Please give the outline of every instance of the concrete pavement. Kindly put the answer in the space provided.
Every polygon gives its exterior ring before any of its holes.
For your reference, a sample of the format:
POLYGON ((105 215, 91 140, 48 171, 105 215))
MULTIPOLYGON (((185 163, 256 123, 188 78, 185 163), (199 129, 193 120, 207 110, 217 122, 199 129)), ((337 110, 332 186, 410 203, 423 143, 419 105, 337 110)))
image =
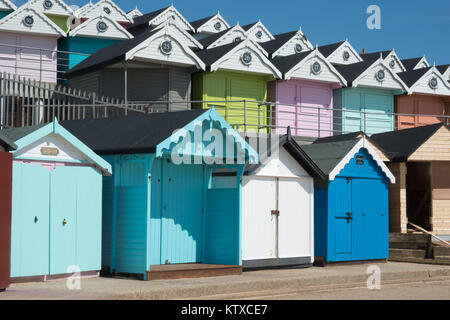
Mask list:
POLYGON ((0 294, 0 299, 45 299, 49 300, 70 299, 199 299, 206 297, 213 299, 225 299, 230 296, 236 298, 250 296, 254 293, 260 295, 265 292, 281 294, 306 290, 311 293, 315 290, 366 287, 368 277, 367 268, 373 265, 379 267, 381 272, 381 286, 385 283, 407 283, 434 280, 450 280, 450 266, 430 265, 392 262, 384 263, 348 265, 338 265, 300 269, 270 270, 247 272, 240 276, 232 276, 209 278, 152 281, 148 282, 128 279, 104 278, 81 279, 81 290, 67 290, 65 279, 44 283, 13 284, 6 292, 0 294))

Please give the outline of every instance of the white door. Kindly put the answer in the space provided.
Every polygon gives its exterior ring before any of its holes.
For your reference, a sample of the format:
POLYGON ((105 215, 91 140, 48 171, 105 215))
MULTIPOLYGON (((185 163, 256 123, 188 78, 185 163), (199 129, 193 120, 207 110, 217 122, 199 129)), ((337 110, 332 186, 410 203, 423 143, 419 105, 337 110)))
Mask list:
POLYGON ((272 215, 271 211, 276 209, 276 182, 275 178, 243 177, 242 200, 242 260, 276 259, 276 215, 272 215))
POLYGON ((279 208, 280 214, 278 218, 279 228, 279 237, 278 248, 279 258, 305 257, 312 256, 313 234, 313 222, 312 218, 313 210, 313 180, 309 178, 307 179, 290 179, 279 178, 279 208))

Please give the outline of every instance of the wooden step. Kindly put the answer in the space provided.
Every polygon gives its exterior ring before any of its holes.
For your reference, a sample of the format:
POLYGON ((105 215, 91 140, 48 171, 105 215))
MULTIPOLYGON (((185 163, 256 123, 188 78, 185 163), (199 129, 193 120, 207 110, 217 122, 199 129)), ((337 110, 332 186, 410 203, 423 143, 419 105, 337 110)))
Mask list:
POLYGON ((436 256, 445 257, 449 257, 450 259, 450 247, 442 247, 434 246, 433 249, 433 255, 436 256))
POLYGON ((392 249, 426 249, 427 247, 427 243, 423 243, 405 242, 390 242, 389 244, 389 248, 392 249))
POLYGON ((389 258, 395 258, 393 257, 399 258, 403 257, 420 258, 425 258, 426 256, 426 250, 416 249, 394 249, 390 248, 389 251, 389 258))
POLYGON ((424 264, 443 265, 450 265, 450 260, 444 259, 428 259, 422 258, 402 257, 391 257, 390 256, 389 261, 396 262, 400 262, 415 263, 424 264))
POLYGON ((171 264, 167 265, 156 265, 150 266, 150 271, 147 271, 147 280, 165 280, 174 279, 193 278, 212 277, 221 276, 238 275, 242 274, 242 267, 234 265, 223 265, 201 264, 171 264))
POLYGON ((428 235, 424 234, 407 233, 401 234, 403 233, 390 233, 389 236, 389 242, 394 242, 396 243, 401 242, 422 243, 427 243, 428 241, 428 235))

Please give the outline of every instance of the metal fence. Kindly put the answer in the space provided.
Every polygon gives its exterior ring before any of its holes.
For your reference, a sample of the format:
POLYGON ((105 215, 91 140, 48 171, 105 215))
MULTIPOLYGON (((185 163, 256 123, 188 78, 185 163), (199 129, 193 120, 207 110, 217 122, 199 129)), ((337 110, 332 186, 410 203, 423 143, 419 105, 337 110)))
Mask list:
POLYGON ((87 58, 89 54, 57 50, 53 50, 28 46, 21 46, 3 43, 0 42, 0 50, 2 54, 0 58, 0 71, 29 79, 38 81, 57 82, 63 82, 67 79, 64 77, 64 73, 80 62, 87 58))
POLYGON ((450 115, 436 115, 393 113, 337 108, 327 108, 310 105, 298 105, 243 100, 207 101, 129 101, 108 97, 99 96, 92 92, 87 92, 59 84, 51 84, 22 78, 14 75, 0 74, 0 127, 5 128, 27 126, 51 122, 56 117, 60 120, 71 120, 112 117, 134 113, 172 112, 194 108, 214 108, 236 129, 242 132, 271 133, 284 134, 289 126, 293 135, 309 137, 324 137, 339 134, 360 131, 370 134, 389 131, 440 122, 450 125, 450 115))

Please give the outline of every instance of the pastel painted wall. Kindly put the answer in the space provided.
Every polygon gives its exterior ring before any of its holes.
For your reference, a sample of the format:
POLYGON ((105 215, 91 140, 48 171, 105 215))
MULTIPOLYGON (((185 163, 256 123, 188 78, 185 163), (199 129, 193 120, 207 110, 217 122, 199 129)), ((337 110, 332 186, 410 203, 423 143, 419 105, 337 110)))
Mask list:
POLYGON ((1 43, 5 44, 10 46, 0 46, 0 73, 4 72, 34 80, 55 83, 57 79, 57 55, 55 51, 57 50, 57 36, 51 36, 31 35, 16 33, 0 32, 1 43), (43 49, 22 49, 16 50, 16 46, 23 46, 43 49))
POLYGON ((275 123, 277 127, 277 134, 285 134, 288 126, 292 128, 291 134, 299 136, 318 137, 323 137, 332 136, 334 128, 333 123, 333 90, 337 85, 313 81, 295 80, 294 79, 287 81, 278 81, 270 82, 268 86, 268 100, 277 102, 275 123))
POLYGON ((394 96, 399 93, 394 90, 388 90, 360 87, 356 88, 346 88, 334 90, 334 107, 337 109, 334 114, 334 125, 336 134, 360 131, 365 131, 368 135, 395 130, 394 121, 394 96), (367 111, 367 114, 362 113, 367 111))
POLYGON ((414 94, 410 95, 401 95, 395 97, 395 112, 398 113, 409 114, 407 115, 401 115, 397 116, 397 127, 399 130, 442 122, 445 122, 444 118, 420 116, 423 115, 450 116, 450 108, 446 108, 446 103, 450 102, 450 97, 444 97, 427 95, 414 94))
MULTIPOLYGON (((209 73, 202 73, 194 74, 192 86, 193 98, 194 101, 212 101, 194 105, 192 107, 201 108, 209 108, 214 106, 220 115, 224 117, 226 121, 232 125, 239 125, 240 132, 244 130, 244 122, 248 123, 247 131, 257 131, 258 124, 262 127, 270 123, 269 113, 269 108, 265 105, 261 105, 256 101, 261 102, 267 101, 267 82, 274 79, 271 77, 251 74, 220 71, 209 73), (242 100, 247 100, 245 107, 242 100), (246 108, 246 113, 243 112, 246 108)), ((267 127, 260 130, 267 132, 267 127)))
POLYGON ((66 71, 72 68, 79 63, 88 57, 83 55, 76 54, 76 53, 89 54, 89 55, 103 48, 117 43, 122 41, 122 40, 79 37, 75 36, 75 37, 60 38, 58 41, 58 50, 60 51, 73 52, 71 53, 59 53, 58 57, 59 63, 59 67, 61 71, 66 71))
POLYGON ((69 16, 64 16, 47 14, 45 15, 51 20, 62 30, 67 33, 69 33, 70 29, 67 24, 67 19, 68 21, 69 16))

